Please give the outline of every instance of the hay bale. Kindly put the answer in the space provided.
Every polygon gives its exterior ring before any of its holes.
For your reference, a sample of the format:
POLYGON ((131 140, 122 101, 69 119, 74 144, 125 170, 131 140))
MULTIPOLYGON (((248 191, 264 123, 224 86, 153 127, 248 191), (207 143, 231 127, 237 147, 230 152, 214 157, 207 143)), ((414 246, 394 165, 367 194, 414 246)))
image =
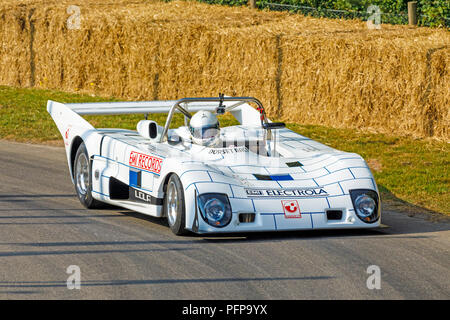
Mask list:
POLYGON ((24 6, 19 6, 15 7, 0 7, 0 77, 0 83, 12 86, 30 86, 30 52, 29 48, 30 40, 30 26, 28 16, 30 11, 24 6))
POLYGON ((347 127, 402 135, 407 134, 423 137, 449 138, 449 53, 450 33, 446 30, 383 25, 381 30, 368 30, 366 24, 360 21, 316 19, 282 12, 258 11, 243 7, 234 8, 179 1, 164 3, 157 1, 133 0, 103 1, 81 0, 76 3, 81 8, 81 29, 73 30, 67 29, 67 7, 73 3, 67 0, 53 2, 50 6, 46 0, 25 0, 18 5, 6 0, 0 0, 0 33, 2 40, 0 50, 0 84, 58 89, 129 99, 173 99, 188 96, 211 96, 223 92, 230 95, 249 95, 257 97, 265 104, 269 116, 289 121, 338 127, 347 127))

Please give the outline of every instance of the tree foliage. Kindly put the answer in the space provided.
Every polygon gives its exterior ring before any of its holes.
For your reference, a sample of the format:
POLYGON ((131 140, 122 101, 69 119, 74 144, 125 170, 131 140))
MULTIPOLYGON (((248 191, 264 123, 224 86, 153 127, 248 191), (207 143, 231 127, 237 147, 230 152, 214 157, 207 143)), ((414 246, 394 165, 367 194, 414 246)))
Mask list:
MULTIPOLYGON (((269 5, 268 8, 279 10, 283 9, 295 12, 301 12, 317 16, 335 17, 336 13, 331 10, 344 10, 354 13, 349 15, 342 14, 338 17, 361 18, 367 18, 367 8, 372 5, 378 6, 382 14, 382 23, 407 23, 407 4, 409 0, 257 0, 258 7, 267 7, 268 3, 272 3, 285 6, 275 6, 269 5), (290 6, 312 7, 314 12, 305 8, 295 8, 290 6)), ((450 0, 416 0, 418 9, 419 25, 438 27, 450 27, 450 0)), ((235 6, 247 5, 249 0, 197 0, 208 3, 235 6)))

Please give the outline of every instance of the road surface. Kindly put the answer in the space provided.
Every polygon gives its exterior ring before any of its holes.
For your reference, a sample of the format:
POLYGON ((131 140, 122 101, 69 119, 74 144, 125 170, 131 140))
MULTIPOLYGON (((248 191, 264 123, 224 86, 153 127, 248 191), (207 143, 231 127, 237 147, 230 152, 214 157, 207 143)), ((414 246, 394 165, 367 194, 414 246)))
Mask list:
POLYGON ((406 213, 383 211, 382 221, 387 227, 369 231, 311 231, 280 233, 260 233, 247 236, 198 236, 178 237, 172 234, 164 221, 118 208, 86 210, 79 203, 69 176, 64 149, 59 147, 32 145, 0 141, 0 299, 283 299, 448 299, 450 295, 450 224, 446 222, 431 222, 421 217, 409 217, 406 213), (80 289, 68 289, 67 280, 72 274, 67 273, 68 266, 78 266, 80 273, 80 289), (369 289, 367 283, 377 285, 367 270, 376 265, 380 271, 380 289, 369 289))

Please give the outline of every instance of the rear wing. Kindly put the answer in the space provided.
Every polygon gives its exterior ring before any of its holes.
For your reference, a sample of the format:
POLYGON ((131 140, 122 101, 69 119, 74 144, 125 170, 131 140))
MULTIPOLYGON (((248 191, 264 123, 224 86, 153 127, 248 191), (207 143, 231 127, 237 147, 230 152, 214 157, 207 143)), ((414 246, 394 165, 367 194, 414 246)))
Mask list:
POLYGON ((191 112, 195 112, 203 110, 215 112, 219 106, 224 107, 225 112, 230 112, 242 125, 256 125, 269 122, 265 115, 264 108, 258 99, 251 97, 221 97, 199 98, 185 98, 177 100, 153 101, 123 102, 76 103, 65 104, 49 100, 47 104, 47 110, 54 120, 60 132, 63 136, 67 126, 75 124, 79 127, 85 130, 94 129, 81 115, 109 115, 132 114, 144 114, 147 118, 147 114, 168 113, 167 120, 161 138, 160 142, 167 141, 167 135, 174 113, 182 113, 185 117, 185 124, 191 117, 191 112), (258 111, 251 107, 248 103, 256 103, 258 111))
MULTIPOLYGON (((127 102, 110 102, 88 103, 74 103, 64 104, 69 108, 76 113, 80 115, 109 115, 132 114, 146 114, 169 113, 171 109, 179 100, 167 100, 165 101, 149 101, 127 102)), ((206 102, 201 102, 199 103, 183 103, 182 108, 191 112, 202 110, 214 111, 216 109, 218 104, 214 104, 206 102)), ((178 113, 183 111, 177 110, 178 113)))

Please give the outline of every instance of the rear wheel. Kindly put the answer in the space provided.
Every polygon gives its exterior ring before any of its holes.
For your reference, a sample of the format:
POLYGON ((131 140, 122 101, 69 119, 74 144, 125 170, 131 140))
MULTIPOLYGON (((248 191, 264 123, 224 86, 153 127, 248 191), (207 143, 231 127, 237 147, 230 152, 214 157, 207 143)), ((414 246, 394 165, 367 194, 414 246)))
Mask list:
POLYGON ((184 194, 182 184, 179 178, 176 174, 172 174, 169 179, 167 184, 165 197, 164 200, 164 213, 167 219, 169 226, 174 234, 179 235, 187 234, 187 230, 185 228, 185 207, 184 194))
POLYGON ((100 207, 102 203, 92 198, 92 180, 90 163, 87 151, 84 143, 81 143, 77 151, 75 158, 73 170, 74 174, 74 178, 75 188, 79 200, 86 208, 91 209, 100 207))

